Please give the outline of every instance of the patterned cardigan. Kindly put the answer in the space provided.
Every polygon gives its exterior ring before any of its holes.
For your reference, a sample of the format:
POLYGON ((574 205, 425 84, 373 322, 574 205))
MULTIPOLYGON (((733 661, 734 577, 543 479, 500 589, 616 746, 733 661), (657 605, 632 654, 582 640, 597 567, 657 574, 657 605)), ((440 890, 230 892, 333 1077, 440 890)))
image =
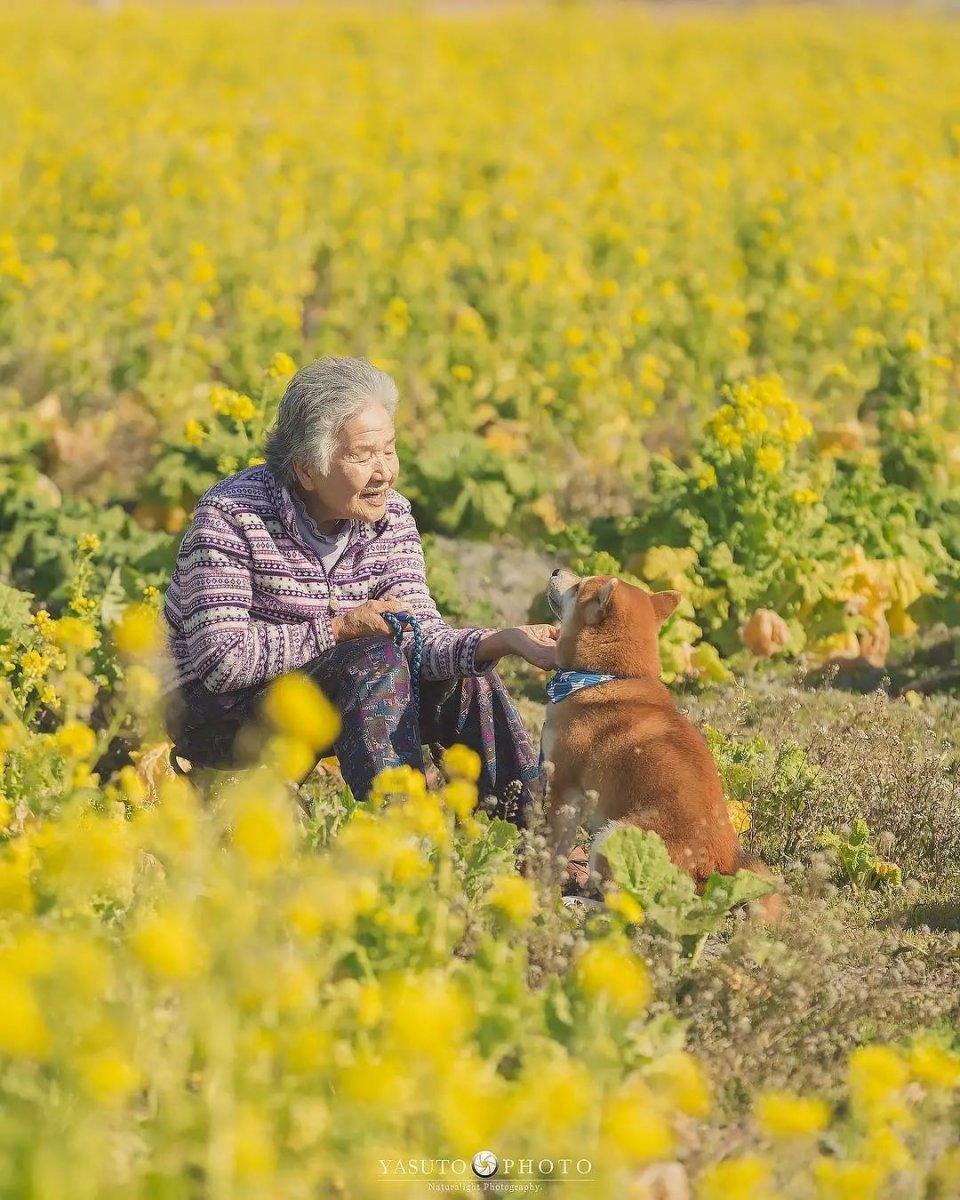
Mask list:
MULTIPOLYGON (((350 540, 329 574, 297 529, 295 504, 303 504, 261 464, 222 480, 201 497, 179 551, 175 570, 165 597, 164 614, 168 627, 174 686, 198 680, 213 693, 223 694, 256 685, 301 666, 333 646, 331 610, 346 611, 369 599, 395 597, 421 622, 424 635, 423 678, 438 679, 487 674, 497 662, 476 663, 476 645, 491 629, 454 629, 443 621, 428 590, 422 546, 409 501, 393 489, 388 492, 385 516, 375 523, 353 522, 350 540)), ((404 647, 409 655, 412 633, 404 633, 404 647)))

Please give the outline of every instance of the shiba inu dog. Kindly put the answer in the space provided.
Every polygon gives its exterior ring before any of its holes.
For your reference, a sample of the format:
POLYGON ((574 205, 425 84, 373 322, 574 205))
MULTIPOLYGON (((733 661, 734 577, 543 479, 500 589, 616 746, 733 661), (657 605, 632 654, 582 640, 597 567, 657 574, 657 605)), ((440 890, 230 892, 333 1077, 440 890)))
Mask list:
MULTIPOLYGON (((560 624, 557 646, 558 671, 548 683, 548 702, 541 747, 543 761, 553 762, 554 770, 546 818, 555 851, 572 842, 574 830, 561 818, 560 809, 593 791, 598 799, 585 823, 593 834, 589 868, 608 878, 610 871, 601 851, 605 838, 621 824, 656 832, 664 841, 672 861, 702 887, 711 873, 734 874, 740 867, 770 876, 772 872, 744 851, 731 824, 714 760, 700 732, 677 710, 673 698, 660 679, 659 628, 677 606, 681 595, 671 590, 651 594, 608 575, 580 578, 568 570, 555 570, 549 580, 548 601, 560 624)), ((770 894, 760 901, 768 921, 777 919, 783 907, 780 895, 770 894)))

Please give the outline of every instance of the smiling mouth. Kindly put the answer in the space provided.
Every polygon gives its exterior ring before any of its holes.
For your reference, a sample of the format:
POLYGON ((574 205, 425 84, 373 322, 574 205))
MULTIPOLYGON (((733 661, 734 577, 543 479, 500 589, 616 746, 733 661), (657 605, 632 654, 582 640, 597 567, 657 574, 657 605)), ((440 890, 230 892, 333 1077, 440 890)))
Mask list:
POLYGON ((362 492, 360 497, 367 499, 381 499, 385 497, 387 493, 387 489, 383 489, 372 492, 362 492))

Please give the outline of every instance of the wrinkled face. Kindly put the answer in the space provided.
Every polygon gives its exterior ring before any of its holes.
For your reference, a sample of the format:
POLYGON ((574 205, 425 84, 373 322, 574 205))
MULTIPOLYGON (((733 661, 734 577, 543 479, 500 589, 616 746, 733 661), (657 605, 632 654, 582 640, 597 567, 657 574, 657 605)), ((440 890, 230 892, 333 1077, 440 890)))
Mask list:
POLYGON ((380 403, 372 403, 341 427, 329 471, 323 475, 297 462, 295 467, 297 478, 312 516, 319 523, 350 519, 373 523, 384 516, 388 491, 395 483, 400 471, 396 448, 396 434, 390 412, 380 403))

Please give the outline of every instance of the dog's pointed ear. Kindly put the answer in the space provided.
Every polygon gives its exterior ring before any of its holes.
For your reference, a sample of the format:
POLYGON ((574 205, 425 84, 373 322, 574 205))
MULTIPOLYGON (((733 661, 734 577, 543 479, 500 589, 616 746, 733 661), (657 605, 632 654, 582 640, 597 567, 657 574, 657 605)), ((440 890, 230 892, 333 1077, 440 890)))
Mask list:
POLYGON ((678 606, 682 597, 679 592, 671 590, 652 593, 649 596, 658 625, 662 625, 678 606))
POLYGON ((585 616, 586 623, 590 625, 597 624, 606 613, 615 587, 619 581, 615 578, 610 578, 598 591, 588 604, 585 616))

